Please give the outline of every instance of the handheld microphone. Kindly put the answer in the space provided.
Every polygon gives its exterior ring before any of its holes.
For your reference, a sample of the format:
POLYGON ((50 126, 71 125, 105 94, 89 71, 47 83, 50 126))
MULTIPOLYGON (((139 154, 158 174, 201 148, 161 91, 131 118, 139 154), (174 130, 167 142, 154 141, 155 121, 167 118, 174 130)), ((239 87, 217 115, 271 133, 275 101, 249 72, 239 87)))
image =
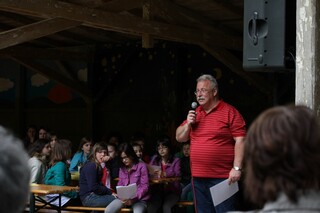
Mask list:
POLYGON ((191 107, 193 110, 197 108, 198 105, 197 102, 192 102, 191 107))

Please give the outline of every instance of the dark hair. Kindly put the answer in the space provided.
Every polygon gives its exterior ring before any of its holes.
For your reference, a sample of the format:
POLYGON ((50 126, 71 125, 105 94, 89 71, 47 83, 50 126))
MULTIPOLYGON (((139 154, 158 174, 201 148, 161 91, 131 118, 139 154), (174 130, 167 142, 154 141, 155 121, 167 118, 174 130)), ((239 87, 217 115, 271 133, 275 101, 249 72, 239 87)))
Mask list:
POLYGON ((77 151, 78 152, 82 152, 82 148, 84 144, 88 143, 92 143, 93 145, 93 142, 91 138, 87 136, 86 136, 82 138, 81 138, 77 151))
POLYGON ((168 158, 168 162, 171 163, 172 163, 174 159, 174 155, 173 155, 171 146, 171 142, 170 138, 166 135, 163 135, 159 137, 158 138, 156 142, 156 155, 155 162, 158 164, 162 163, 161 162, 161 157, 158 151, 158 147, 161 146, 168 147, 169 156, 168 158))
POLYGON ((31 157, 35 156, 40 157, 43 149, 46 145, 50 143, 50 140, 46 139, 39 139, 37 140, 29 146, 28 153, 30 157, 31 157))
POLYGON ((297 192, 305 192, 312 189, 319 190, 320 178, 320 127, 316 117, 311 109, 304 106, 278 106, 265 111, 253 122, 248 131, 245 141, 245 169, 246 173, 245 178, 245 188, 246 194, 255 204, 262 205, 268 201, 273 201, 278 197, 279 192, 283 192, 291 202, 297 202, 297 192))
POLYGON ((120 145, 118 149, 120 165, 122 166, 126 166, 123 163, 121 156, 122 153, 125 153, 127 156, 128 157, 132 160, 134 164, 137 164, 139 162, 139 158, 138 157, 134 151, 133 146, 128 143, 124 143, 120 144, 120 145))

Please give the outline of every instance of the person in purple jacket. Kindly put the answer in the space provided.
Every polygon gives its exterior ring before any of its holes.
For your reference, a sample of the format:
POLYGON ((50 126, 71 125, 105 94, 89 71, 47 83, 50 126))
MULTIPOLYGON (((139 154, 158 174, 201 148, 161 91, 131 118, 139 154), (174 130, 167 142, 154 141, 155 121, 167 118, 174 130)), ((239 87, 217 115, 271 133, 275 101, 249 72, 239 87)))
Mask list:
MULTIPOLYGON (((150 162, 150 165, 156 165, 161 167, 161 171, 156 171, 154 175, 161 178, 165 178, 180 177, 181 175, 181 165, 180 158, 175 157, 171 149, 171 139, 165 135, 158 138, 156 147, 157 151, 157 155, 153 156, 150 162)), ((152 196, 150 204, 148 208, 148 212, 157 212, 162 206, 163 213, 170 213, 173 206, 179 201, 181 192, 181 186, 179 181, 173 181, 175 182, 170 182, 164 185, 162 184, 153 185, 151 190, 152 196)))
POLYGON ((138 156, 135 153, 133 148, 131 144, 125 143, 121 143, 118 149, 119 155, 121 160, 120 165, 118 186, 126 186, 133 183, 136 183, 137 189, 136 197, 127 200, 123 200, 124 205, 132 207, 134 213, 143 213, 147 211, 147 202, 150 198, 149 189, 149 181, 147 165, 143 162, 139 160, 138 156))
POLYGON ((84 165, 80 170, 80 176, 79 183, 80 189, 79 193, 81 201, 84 206, 97 207, 106 207, 105 213, 115 213, 120 211, 123 205, 122 201, 118 199, 116 194, 109 188, 102 184, 103 168, 102 170, 101 164, 106 162, 105 161, 106 158, 104 157, 108 155, 108 150, 106 145, 102 143, 96 143, 93 148, 92 152, 84 165))

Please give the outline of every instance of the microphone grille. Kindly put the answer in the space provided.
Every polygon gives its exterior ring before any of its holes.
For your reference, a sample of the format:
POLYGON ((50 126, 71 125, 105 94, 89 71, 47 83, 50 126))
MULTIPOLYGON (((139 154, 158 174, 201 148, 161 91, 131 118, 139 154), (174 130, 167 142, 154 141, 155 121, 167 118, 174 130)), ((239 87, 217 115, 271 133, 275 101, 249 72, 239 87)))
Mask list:
POLYGON ((191 107, 192 109, 196 109, 198 105, 197 102, 192 102, 191 107))

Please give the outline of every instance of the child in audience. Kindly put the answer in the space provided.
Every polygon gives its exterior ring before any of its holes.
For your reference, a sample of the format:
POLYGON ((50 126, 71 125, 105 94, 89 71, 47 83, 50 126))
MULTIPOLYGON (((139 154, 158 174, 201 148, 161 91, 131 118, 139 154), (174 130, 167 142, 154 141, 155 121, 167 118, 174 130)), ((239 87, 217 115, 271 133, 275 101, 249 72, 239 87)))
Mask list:
POLYGON ((28 150, 30 145, 35 142, 38 138, 36 133, 37 131, 37 129, 35 125, 29 125, 26 132, 26 136, 24 140, 24 146, 26 150, 28 150))
POLYGON ((142 156, 139 158, 142 159, 145 163, 149 163, 150 161, 150 156, 145 153, 145 138, 143 134, 141 132, 140 134, 136 133, 132 138, 131 143, 132 145, 137 144, 139 144, 141 146, 142 156))
MULTIPOLYGON (((154 176, 165 177, 180 177, 181 173, 180 159, 174 156, 171 151, 170 146, 171 148, 171 142, 168 136, 162 136, 157 141, 157 155, 153 156, 150 162, 150 165, 156 165, 161 166, 161 171, 155 171, 154 176)), ((173 206, 179 201, 181 192, 181 187, 179 181, 170 182, 163 187, 163 185, 155 185, 151 187, 152 193, 152 197, 150 205, 148 208, 148 212, 156 212, 162 207, 163 213, 170 213, 173 206)))
MULTIPOLYGON (((182 143, 182 147, 181 151, 182 155, 181 160, 181 182, 180 180, 182 190, 180 198, 181 201, 193 201, 193 193, 191 179, 190 159, 190 142, 185 142, 187 143, 182 143)), ((186 210, 187 213, 193 213, 194 211, 194 206, 188 206, 186 210)))
POLYGON ((143 153, 141 145, 137 143, 133 143, 132 146, 135 153, 141 162, 142 160, 143 162, 142 155, 143 157, 143 153))
POLYGON ((28 153, 30 157, 28 161, 28 165, 30 169, 31 173, 30 183, 43 184, 44 182, 44 178, 47 170, 48 162, 51 151, 50 141, 46 139, 39 139, 35 141, 35 142, 31 144, 29 148, 28 153))
POLYGON ((190 143, 188 142, 182 144, 182 153, 183 155, 181 159, 181 181, 182 191, 180 199, 183 201, 189 200, 192 199, 192 188, 191 179, 190 160, 190 143))
MULTIPOLYGON (((71 142, 62 138, 61 140, 58 140, 52 150, 51 157, 49 164, 49 168, 45 176, 45 184, 49 185, 70 186, 71 184, 71 175, 69 171, 67 160, 70 158, 71 154, 71 145, 70 147, 71 142)), ((78 192, 72 191, 63 194, 61 201, 62 206, 68 203, 68 205, 79 205, 80 201, 78 198, 78 192)), ((56 198, 59 194, 53 194, 45 196, 49 200, 56 198)), ((59 198, 53 204, 59 206, 59 198)))
POLYGON ((127 200, 123 200, 125 206, 132 206, 133 212, 136 213, 142 213, 147 211, 147 202, 150 198, 149 191, 149 182, 148 171, 147 167, 145 163, 139 160, 138 156, 135 153, 132 146, 128 143, 120 144, 119 151, 120 158, 121 160, 120 164, 119 177, 118 186, 126 186, 133 183, 137 183, 137 192, 136 197, 127 200))
POLYGON ((108 147, 103 143, 96 143, 93 148, 92 152, 89 157, 88 160, 80 170, 80 178, 79 182, 80 188, 80 193, 79 191, 81 201, 84 206, 99 207, 106 207, 105 213, 112 213, 119 212, 123 204, 121 200, 117 199, 117 195, 110 188, 106 187, 102 180, 103 174, 103 170, 101 166, 104 162, 105 157, 108 153, 108 147))
POLYGON ((109 161, 111 177, 112 180, 119 177, 119 163, 120 161, 118 156, 118 152, 117 145, 114 143, 107 143, 108 154, 111 158, 111 160, 109 161))
POLYGON ((51 139, 50 144, 52 149, 53 148, 55 144, 58 140, 58 137, 56 133, 55 132, 51 132, 50 135, 50 141, 51 139))
POLYGON ((87 137, 83 137, 80 141, 80 143, 77 151, 74 155, 72 159, 71 158, 70 169, 69 167, 70 172, 74 172, 78 171, 78 167, 79 168, 86 162, 89 155, 91 151, 93 144, 91 138, 87 137))

